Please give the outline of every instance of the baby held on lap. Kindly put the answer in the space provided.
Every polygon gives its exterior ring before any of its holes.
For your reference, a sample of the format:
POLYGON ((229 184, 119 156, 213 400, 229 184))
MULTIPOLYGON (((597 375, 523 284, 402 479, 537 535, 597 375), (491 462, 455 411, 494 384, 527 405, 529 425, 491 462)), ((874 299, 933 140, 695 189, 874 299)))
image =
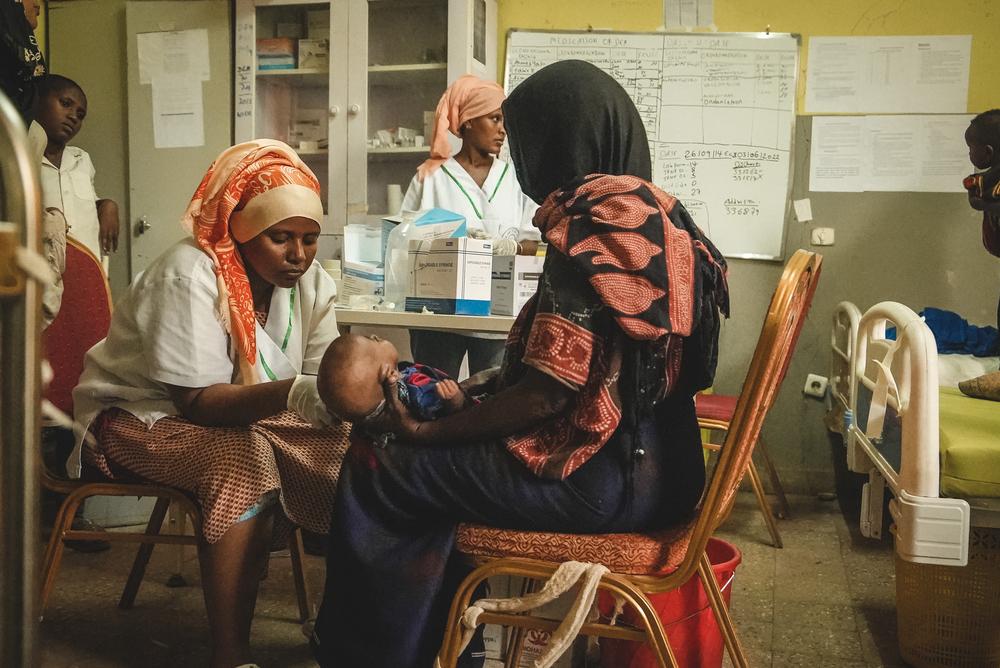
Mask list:
POLYGON ((325 352, 318 371, 317 386, 320 395, 330 413, 343 420, 362 425, 374 421, 383 411, 386 405, 383 387, 387 380, 394 382, 399 399, 417 419, 429 420, 458 411, 465 407, 469 399, 458 383, 439 370, 424 365, 398 361, 398 352, 392 343, 373 335, 346 334, 335 339, 325 352))

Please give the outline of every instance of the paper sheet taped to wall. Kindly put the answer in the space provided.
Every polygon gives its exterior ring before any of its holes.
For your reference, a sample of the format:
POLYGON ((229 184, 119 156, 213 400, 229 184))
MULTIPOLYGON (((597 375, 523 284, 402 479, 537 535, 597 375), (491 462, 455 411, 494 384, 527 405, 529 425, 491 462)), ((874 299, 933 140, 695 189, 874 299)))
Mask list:
POLYGON ((189 77, 199 81, 209 81, 210 77, 208 34, 206 29, 194 29, 190 30, 142 33, 136 35, 140 84, 152 84, 154 79, 162 76, 189 77))
POLYGON ((817 113, 964 113, 967 108, 971 39, 971 35, 938 35, 934 36, 814 37, 809 40, 807 68, 806 111, 817 113))
POLYGON ((901 192, 964 192, 961 179, 972 171, 963 137, 972 115, 902 115, 851 117, 813 117, 810 163, 810 190, 816 192, 896 191, 901 192))
POLYGON ((187 77, 175 77, 160 75, 152 81, 152 105, 154 136, 154 148, 196 147, 205 145, 202 83, 199 79, 192 80, 187 77))
POLYGON ((687 28, 702 27, 708 27, 714 25, 713 0, 664 0, 664 25, 669 28, 683 27, 687 28))

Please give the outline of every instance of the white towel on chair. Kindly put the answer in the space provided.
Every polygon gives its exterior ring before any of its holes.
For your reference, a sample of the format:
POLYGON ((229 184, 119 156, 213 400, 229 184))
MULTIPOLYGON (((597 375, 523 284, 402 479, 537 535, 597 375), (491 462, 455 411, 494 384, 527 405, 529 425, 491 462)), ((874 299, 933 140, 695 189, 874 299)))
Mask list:
MULTIPOLYGON (((471 604, 462 615, 462 623, 465 629, 459 651, 459 655, 467 647, 478 624, 479 616, 484 612, 523 612, 536 609, 558 598, 579 583, 580 588, 574 603, 557 629, 552 635, 548 646, 542 655, 533 662, 534 668, 549 668, 559 659, 577 636, 594 604, 600 578, 610 570, 599 564, 569 561, 561 564, 545 584, 540 591, 525 596, 497 599, 480 599, 471 604)), ((440 656, 435 663, 435 668, 441 668, 440 656)))

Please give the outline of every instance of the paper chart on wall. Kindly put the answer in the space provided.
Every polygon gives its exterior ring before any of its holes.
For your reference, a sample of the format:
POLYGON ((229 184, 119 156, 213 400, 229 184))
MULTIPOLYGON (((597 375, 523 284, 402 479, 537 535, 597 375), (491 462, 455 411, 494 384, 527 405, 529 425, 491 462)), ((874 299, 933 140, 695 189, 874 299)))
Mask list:
POLYGON ((812 117, 812 135, 810 145, 810 178, 809 189, 814 192, 862 192, 864 188, 863 142, 865 125, 863 117, 817 117, 812 117))
POLYGON ((185 77, 158 76, 152 83, 152 104, 154 139, 154 148, 198 147, 205 145, 202 82, 185 77))
POLYGON ((966 111, 971 45, 971 35, 938 35, 932 36, 814 37, 809 39, 805 103, 806 111, 816 113, 962 113, 966 111))
POLYGON ((971 116, 966 114, 953 115, 898 115, 855 117, 813 117, 810 163, 810 190, 816 192, 856 192, 867 191, 900 192, 964 192, 961 179, 972 171, 963 137, 971 116))
POLYGON ((654 183, 680 199, 697 223, 726 256, 760 259, 781 259, 783 252, 784 225, 788 203, 791 142, 794 126, 795 85, 798 39, 791 35, 682 34, 512 31, 509 35, 505 78, 508 93, 534 71, 559 60, 578 59, 589 61, 618 80, 633 99, 645 126, 651 150, 654 183))
POLYGON ((141 84, 152 84, 154 80, 162 76, 179 77, 190 77, 200 81, 210 81, 210 69, 208 36, 207 29, 194 29, 190 30, 140 33, 136 36, 139 67, 139 79, 141 84))

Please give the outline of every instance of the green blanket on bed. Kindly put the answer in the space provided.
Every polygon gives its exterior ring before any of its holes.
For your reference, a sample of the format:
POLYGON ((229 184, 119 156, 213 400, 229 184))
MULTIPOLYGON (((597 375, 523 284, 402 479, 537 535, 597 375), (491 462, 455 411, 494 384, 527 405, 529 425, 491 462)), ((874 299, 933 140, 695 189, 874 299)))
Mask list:
POLYGON ((977 399, 965 396, 957 388, 940 388, 940 410, 941 492, 942 496, 965 498, 1000 497, 1000 402, 977 399))

